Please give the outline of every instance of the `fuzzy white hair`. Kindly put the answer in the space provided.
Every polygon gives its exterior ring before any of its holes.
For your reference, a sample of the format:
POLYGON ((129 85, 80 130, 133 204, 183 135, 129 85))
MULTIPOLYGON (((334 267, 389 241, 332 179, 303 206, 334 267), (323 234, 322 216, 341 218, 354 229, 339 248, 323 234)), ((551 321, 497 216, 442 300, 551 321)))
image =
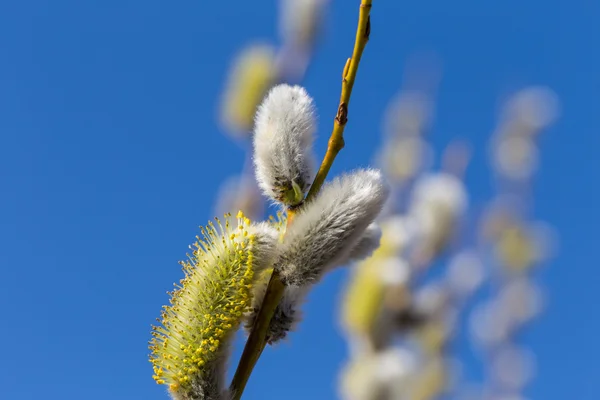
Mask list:
MULTIPOLYGON (((293 331, 302 318, 301 308, 309 288, 309 286, 302 287, 295 285, 290 285, 285 287, 283 296, 275 311, 270 323, 267 334, 267 342, 272 345, 286 338, 289 331, 293 331)), ((346 259, 340 262, 339 265, 344 265, 349 262, 356 261, 369 257, 379 245, 382 233, 380 228, 376 223, 372 223, 367 228, 360 239, 351 250, 346 259)), ((247 332, 250 332, 266 293, 267 281, 263 281, 255 285, 251 310, 246 314, 244 326, 247 332)))
POLYGON ((448 173, 440 172, 421 176, 415 184, 411 198, 408 214, 416 223, 418 237, 425 242, 442 240, 435 237, 446 237, 457 222, 466 211, 468 206, 468 195, 463 182, 457 177, 448 173), (442 221, 447 218, 447 222, 442 221))
POLYGON ((367 228, 360 239, 352 249, 349 254, 347 262, 358 261, 365 259, 371 256, 375 250, 379 247, 382 235, 382 231, 377 223, 371 223, 367 228))
POLYGON ((314 157, 312 153, 312 146, 316 129, 316 120, 314 102, 303 87, 282 84, 272 88, 258 109, 255 120, 254 139, 254 161, 257 180, 260 187, 267 196, 276 201, 289 205, 295 205, 301 202, 310 185, 314 168, 314 157))
POLYGON ((255 241, 252 248, 254 259, 253 267, 255 276, 256 277, 266 269, 272 266, 272 264, 278 252, 278 246, 279 232, 272 224, 265 222, 261 222, 259 223, 253 223, 249 228, 249 233, 255 235, 255 241))
POLYGON ((319 30, 323 17, 324 10, 327 0, 285 0, 281 2, 281 10, 279 24, 279 28, 284 42, 302 47, 306 47, 311 44, 319 30))
POLYGON ((413 190, 411 205, 412 208, 424 206, 440 206, 445 208, 454 215, 458 216, 462 214, 466 211, 468 204, 468 198, 464 184, 459 178, 451 174, 443 172, 424 175, 418 179, 413 190))
MULTIPOLYGON (((301 308, 309 287, 302 287, 295 285, 290 285, 285 287, 283 296, 275 311, 270 323, 267 334, 267 342, 272 345, 286 338, 289 331, 294 330, 295 326, 301 321, 302 317, 301 308)), ((339 265, 344 265, 350 262, 362 260, 370 256, 374 250, 378 248, 382 234, 380 227, 375 223, 371 223, 367 228, 360 239, 351 250, 346 259, 340 262, 339 265)), ((265 296, 268 279, 255 283, 253 290, 253 297, 251 309, 245 316, 244 327, 249 334, 265 296)))
POLYGON ((316 198, 305 206, 288 229, 278 257, 275 266, 280 272, 283 284, 289 285, 306 286, 318 281, 322 275, 333 267, 347 261, 366 230, 379 214, 389 193, 389 190, 379 170, 367 169, 357 171, 339 178, 325 185, 316 198))

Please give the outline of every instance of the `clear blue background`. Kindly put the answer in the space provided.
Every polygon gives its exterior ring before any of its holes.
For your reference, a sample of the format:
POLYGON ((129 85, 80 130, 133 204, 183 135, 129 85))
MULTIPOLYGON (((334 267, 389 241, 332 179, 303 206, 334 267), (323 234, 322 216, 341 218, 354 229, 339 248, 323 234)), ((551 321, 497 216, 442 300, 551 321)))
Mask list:
MULTIPOLYGON (((231 58, 251 37, 277 41, 276 1, 139 1, 20 0, 0 2, 0 302, 1 308, 0 398, 16 400, 42 399, 165 399, 164 389, 153 382, 147 356, 149 329, 180 272, 177 261, 182 259, 199 226, 211 217, 214 195, 222 180, 242 169, 242 151, 220 132, 216 120, 217 102, 231 58)), ((527 84, 547 84, 556 90, 563 104, 562 118, 542 139, 542 170, 535 183, 536 216, 554 223, 561 235, 560 252, 541 276, 550 296, 549 309, 527 335, 527 343, 539 354, 539 374, 529 391, 532 399, 593 400, 600 397, 600 322, 598 318, 598 239, 600 99, 600 6, 596 0, 417 1, 375 0, 372 35, 356 83, 346 135, 348 144, 337 160, 332 173, 369 163, 379 142, 381 114, 387 102, 399 88, 407 57, 421 50, 435 50, 443 62, 444 74, 439 90, 433 143, 440 149, 458 134, 470 139, 478 149, 466 179, 479 202, 490 194, 484 147, 494 124, 500 98, 511 90, 527 84)), ((248 388, 246 399, 332 399, 346 349, 335 322, 335 305, 346 276, 343 271, 330 276, 311 296, 305 322, 287 345, 265 351, 248 388)), ((352 46, 359 2, 336 0, 328 14, 326 34, 304 82, 321 111, 319 150, 322 155, 338 101, 340 72, 352 46)))

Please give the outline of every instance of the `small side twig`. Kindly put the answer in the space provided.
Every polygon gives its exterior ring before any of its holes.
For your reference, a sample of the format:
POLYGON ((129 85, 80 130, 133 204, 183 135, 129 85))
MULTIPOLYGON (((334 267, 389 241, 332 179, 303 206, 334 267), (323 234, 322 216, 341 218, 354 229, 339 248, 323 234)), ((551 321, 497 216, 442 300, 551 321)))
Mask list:
MULTIPOLYGON (((363 51, 369 39, 371 27, 370 22, 370 12, 373 0, 361 0, 358 24, 352 58, 348 59, 343 71, 341 95, 332 133, 328 143, 327 151, 305 201, 310 201, 319 192, 338 153, 344 146, 343 132, 348 119, 348 107, 354 83, 363 51)), ((283 297, 284 287, 276 270, 272 275, 262 304, 258 313, 244 349, 230 387, 234 400, 240 399, 255 365, 260 357, 266 344, 266 338, 270 322, 277 306, 283 297)), ((288 225, 292 220, 295 212, 288 209, 288 225)))

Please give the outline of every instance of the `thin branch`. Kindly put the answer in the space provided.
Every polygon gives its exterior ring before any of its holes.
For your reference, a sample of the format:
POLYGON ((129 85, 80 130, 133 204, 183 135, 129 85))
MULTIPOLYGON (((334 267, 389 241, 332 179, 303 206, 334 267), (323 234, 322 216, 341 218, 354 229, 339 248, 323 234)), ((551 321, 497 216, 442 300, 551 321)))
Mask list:
POLYGON ((315 179, 307 196, 307 200, 311 200, 318 192, 323 184, 336 156, 344 146, 344 139, 343 137, 344 129, 348 119, 348 108, 354 83, 363 51, 369 39, 371 27, 370 20, 370 11, 373 0, 361 0, 359 18, 354 48, 352 56, 347 62, 343 72, 342 87, 340 99, 332 133, 328 145, 327 151, 315 179))
MULTIPOLYGON (((318 172, 306 198, 308 202, 317 194, 323 184, 332 165, 338 153, 344 146, 343 132, 348 119, 348 107, 352 91, 362 54, 370 35, 370 11, 373 0, 361 0, 359 18, 352 58, 348 59, 343 72, 341 95, 332 133, 328 144, 328 148, 318 172)), ((266 338, 270 322, 277 306, 283 297, 284 287, 279 278, 279 274, 275 270, 272 275, 263 301, 242 354, 230 387, 233 395, 233 400, 240 400, 249 378, 266 344, 266 338)), ((288 224, 293 220, 294 212, 288 211, 288 224)))

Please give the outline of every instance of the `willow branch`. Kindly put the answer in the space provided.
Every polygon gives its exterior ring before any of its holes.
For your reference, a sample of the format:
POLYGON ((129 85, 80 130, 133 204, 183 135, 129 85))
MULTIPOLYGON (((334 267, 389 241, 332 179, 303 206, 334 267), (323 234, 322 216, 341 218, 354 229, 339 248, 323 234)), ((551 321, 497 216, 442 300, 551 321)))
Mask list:
MULTIPOLYGON (((352 57, 347 61, 342 74, 342 86, 340 99, 332 133, 328 143, 327 151, 305 201, 310 201, 318 192, 323 184, 332 165, 338 153, 344 146, 344 140, 343 135, 345 126, 348 120, 348 108, 354 83, 363 51, 368 41, 370 33, 370 11, 373 0, 362 0, 361 2, 355 42, 352 57)), ((283 297, 284 287, 279 278, 278 271, 273 271, 263 302, 257 315, 234 376, 230 387, 234 400, 240 399, 250 376, 266 344, 266 338, 270 322, 277 306, 283 297)), ((288 210, 288 224, 292 221, 294 213, 288 210)))
POLYGON ((343 135, 346 124, 348 120, 348 109, 351 95, 362 54, 370 35, 370 12, 372 0, 361 0, 359 18, 354 48, 352 58, 348 59, 342 75, 342 89, 337 113, 334 122, 333 130, 328 143, 328 148, 318 172, 307 196, 307 200, 311 200, 318 192, 323 184, 332 165, 338 153, 344 146, 344 140, 343 135))

